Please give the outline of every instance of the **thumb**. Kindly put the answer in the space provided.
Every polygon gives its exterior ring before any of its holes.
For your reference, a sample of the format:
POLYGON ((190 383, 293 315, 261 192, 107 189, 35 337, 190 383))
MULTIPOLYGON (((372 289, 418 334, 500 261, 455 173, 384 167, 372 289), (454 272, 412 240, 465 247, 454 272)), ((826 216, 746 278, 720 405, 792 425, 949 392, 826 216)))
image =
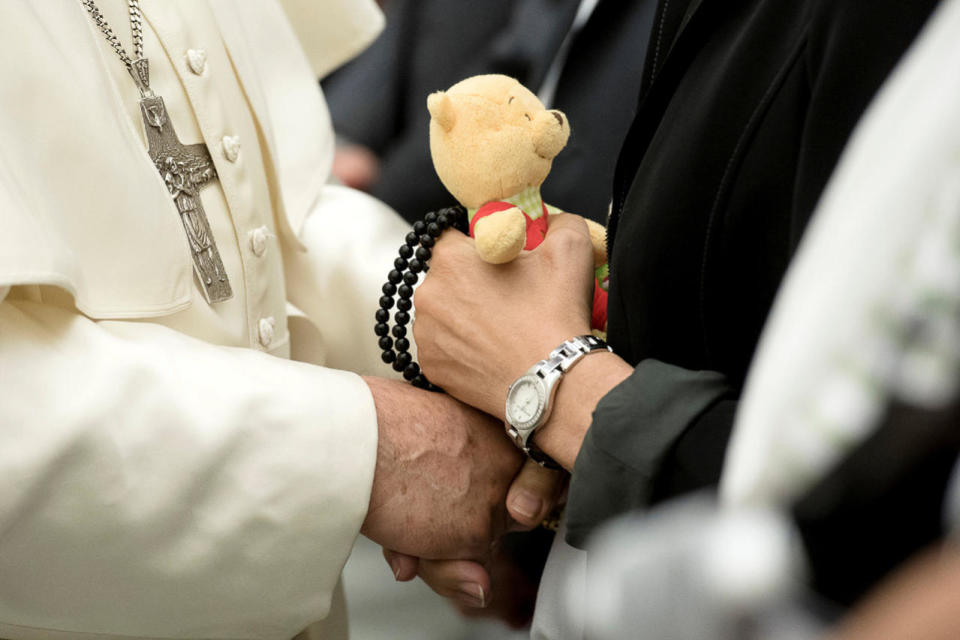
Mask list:
POLYGON ((526 530, 535 528, 542 522, 553 508, 560 492, 563 475, 562 470, 548 469, 528 459, 508 491, 506 503, 509 514, 518 525, 515 529, 526 530))

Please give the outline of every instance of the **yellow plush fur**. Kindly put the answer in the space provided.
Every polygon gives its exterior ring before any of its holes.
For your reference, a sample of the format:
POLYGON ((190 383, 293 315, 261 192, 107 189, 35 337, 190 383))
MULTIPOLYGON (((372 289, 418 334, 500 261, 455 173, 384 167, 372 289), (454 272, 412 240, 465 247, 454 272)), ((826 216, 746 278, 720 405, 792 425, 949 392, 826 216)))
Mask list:
POLYGON ((490 201, 508 198, 528 187, 541 185, 550 171, 552 160, 565 144, 569 135, 569 126, 566 119, 559 111, 547 111, 535 95, 514 79, 500 75, 473 76, 454 85, 448 91, 435 93, 428 97, 428 108, 431 114, 430 145, 434 166, 443 184, 460 203, 469 208, 477 208, 490 201))
MULTIPOLYGON (((467 209, 476 209, 489 202, 506 200, 531 187, 539 188, 549 174, 553 159, 565 146, 570 134, 569 122, 561 111, 546 109, 536 96, 515 79, 501 75, 480 75, 465 79, 447 90, 431 94, 426 102, 430 113, 430 149, 436 172, 447 190, 467 209)), ((474 230, 477 249, 483 259, 491 263, 504 263, 514 259, 524 247, 526 230, 523 214, 516 207, 490 215, 479 221, 474 230)), ((597 229, 590 227, 595 249, 603 254, 599 264, 606 262, 604 228, 595 225, 597 229)))
POLYGON ((486 217, 478 221, 474 229, 475 245, 480 257, 485 261, 492 264, 500 264, 511 261, 518 255, 523 248, 526 238, 526 222, 520 208, 514 207, 486 217))

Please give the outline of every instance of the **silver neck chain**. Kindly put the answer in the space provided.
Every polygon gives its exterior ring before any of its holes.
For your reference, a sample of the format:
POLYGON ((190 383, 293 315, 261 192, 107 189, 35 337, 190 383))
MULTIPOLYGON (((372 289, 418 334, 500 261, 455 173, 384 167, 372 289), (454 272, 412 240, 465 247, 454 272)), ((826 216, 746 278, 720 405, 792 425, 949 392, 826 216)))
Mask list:
POLYGON ((132 73, 134 62, 144 58, 142 25, 143 17, 139 5, 139 0, 128 0, 128 9, 135 57, 131 59, 116 35, 93 0, 80 0, 96 24, 105 36, 108 42, 115 51, 121 60, 132 73))

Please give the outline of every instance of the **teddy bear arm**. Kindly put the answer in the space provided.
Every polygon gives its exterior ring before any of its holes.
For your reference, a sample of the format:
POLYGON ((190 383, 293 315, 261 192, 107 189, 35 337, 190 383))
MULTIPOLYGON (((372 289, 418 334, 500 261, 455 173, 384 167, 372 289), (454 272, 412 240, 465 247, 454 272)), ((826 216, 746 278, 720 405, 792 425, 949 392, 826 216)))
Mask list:
POLYGON ((606 228, 592 220, 584 218, 590 235, 594 253, 594 267, 598 268, 607 263, 607 247, 606 228))
POLYGON ((477 251, 483 260, 492 264, 500 264, 512 261, 518 256, 526 241, 526 222, 522 211, 516 207, 511 208, 488 215, 476 223, 474 230, 477 251))

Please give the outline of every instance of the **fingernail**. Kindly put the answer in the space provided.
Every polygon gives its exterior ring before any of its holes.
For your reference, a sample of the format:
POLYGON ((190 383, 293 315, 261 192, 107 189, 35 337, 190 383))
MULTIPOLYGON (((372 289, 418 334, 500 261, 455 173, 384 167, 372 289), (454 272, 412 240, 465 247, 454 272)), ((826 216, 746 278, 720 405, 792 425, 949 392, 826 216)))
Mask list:
POLYGON ((514 512, 529 520, 536 519, 542 507, 543 501, 533 493, 525 490, 519 490, 513 497, 511 501, 511 507, 514 512))
POLYGON ((396 560, 391 560, 390 565, 392 570, 396 581, 400 581, 400 573, 401 569, 400 562, 396 560))
POLYGON ((458 596, 461 601, 471 606, 482 608, 486 606, 484 590, 478 583, 465 583, 460 585, 458 596))

